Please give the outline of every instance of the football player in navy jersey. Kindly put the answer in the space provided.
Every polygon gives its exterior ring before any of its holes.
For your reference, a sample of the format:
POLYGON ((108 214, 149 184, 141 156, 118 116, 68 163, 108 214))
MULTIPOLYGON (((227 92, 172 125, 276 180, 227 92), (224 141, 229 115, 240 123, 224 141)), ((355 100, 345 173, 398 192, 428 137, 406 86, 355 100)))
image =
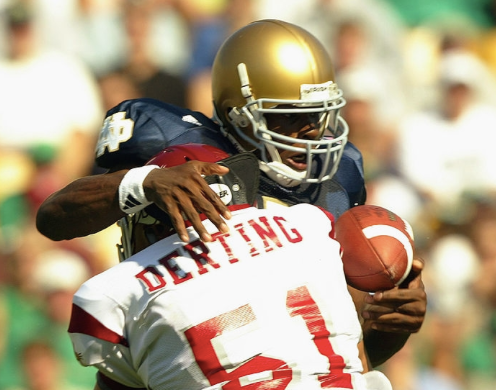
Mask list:
MULTIPOLYGON (((227 169, 216 164, 194 161, 176 167, 155 169, 143 165, 151 156, 168 146, 189 143, 202 143, 215 146, 231 154, 251 150, 258 158, 261 172, 258 206, 266 208, 279 201, 286 204, 309 203, 323 207, 338 217, 349 208, 366 202, 361 153, 347 141, 348 127, 339 112, 346 102, 335 82, 332 63, 324 47, 308 32, 292 24, 274 20, 264 20, 249 24, 228 38, 219 50, 212 71, 212 90, 215 115, 213 121, 202 114, 150 99, 137 99, 123 102, 108 112, 96 148, 96 161, 99 166, 109 169, 108 173, 79 179, 49 197, 41 206, 37 215, 37 226, 41 233, 54 240, 63 240, 95 233, 120 220, 124 223, 126 215, 132 215, 153 203, 168 213, 179 236, 186 242, 188 238, 185 225, 187 219, 204 241, 211 241, 211 237, 201 222, 198 212, 203 213, 222 232, 228 230, 223 218, 230 219, 230 213, 218 197, 205 183, 201 176, 226 173, 227 169)), ((352 290, 358 312, 362 314, 365 345, 374 366, 382 363, 402 347, 410 334, 420 330, 426 310, 426 297, 421 278, 423 263, 418 258, 414 263, 411 277, 403 287, 371 295, 352 290)))

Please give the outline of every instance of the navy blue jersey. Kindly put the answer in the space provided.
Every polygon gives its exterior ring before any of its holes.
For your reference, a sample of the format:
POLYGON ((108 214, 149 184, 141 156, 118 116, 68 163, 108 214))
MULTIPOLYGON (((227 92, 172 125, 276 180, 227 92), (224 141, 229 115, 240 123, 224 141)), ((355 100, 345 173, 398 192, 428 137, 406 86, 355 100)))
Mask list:
MULTIPOLYGON (((141 166, 157 153, 169 146, 190 143, 203 143, 217 147, 231 154, 237 154, 236 148, 223 136, 218 125, 203 114, 152 99, 144 98, 125 101, 108 111, 100 135, 95 152, 97 165, 109 169, 119 167, 141 166)), ((261 205, 265 197, 275 198, 287 204, 308 203, 323 207, 338 217, 349 208, 365 202, 365 192, 362 155, 352 144, 347 143, 337 172, 331 180, 314 184, 304 183, 295 187, 287 188, 270 179, 262 173, 260 180, 259 201, 261 205)))
POLYGON ((153 99, 147 98, 127 100, 108 111, 101 130, 95 151, 96 162, 99 167, 108 169, 125 166, 142 166, 152 157, 168 146, 190 143, 202 143, 217 147, 231 154, 237 153, 235 148, 221 134, 217 124, 201 113, 182 108, 153 99))

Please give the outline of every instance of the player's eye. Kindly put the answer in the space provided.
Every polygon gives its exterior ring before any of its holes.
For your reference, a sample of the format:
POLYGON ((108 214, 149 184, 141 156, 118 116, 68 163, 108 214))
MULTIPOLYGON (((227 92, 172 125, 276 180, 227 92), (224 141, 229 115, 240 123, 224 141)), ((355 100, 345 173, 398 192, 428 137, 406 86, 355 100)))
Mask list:
POLYGON ((284 114, 283 115, 284 119, 290 124, 294 124, 295 123, 301 118, 301 114, 297 113, 286 113, 284 114))

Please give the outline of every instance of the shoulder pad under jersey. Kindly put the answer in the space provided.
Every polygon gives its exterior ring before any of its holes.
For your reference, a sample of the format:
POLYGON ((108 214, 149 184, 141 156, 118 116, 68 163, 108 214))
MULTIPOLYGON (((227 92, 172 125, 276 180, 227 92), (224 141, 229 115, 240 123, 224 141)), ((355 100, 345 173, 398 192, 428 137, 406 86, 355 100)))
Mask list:
POLYGON ((146 163, 153 156, 168 146, 193 142, 209 144, 222 149, 229 153, 233 152, 232 147, 221 133, 217 124, 201 113, 179 107, 150 98, 141 98, 124 101, 107 112, 97 143, 95 151, 95 157, 97 165, 106 169, 123 166, 140 166, 146 163))
POLYGON ((362 153, 350 142, 347 142, 337 171, 333 179, 339 183, 346 191, 350 199, 350 208, 359 205, 364 204, 366 200, 366 194, 364 174, 362 153))

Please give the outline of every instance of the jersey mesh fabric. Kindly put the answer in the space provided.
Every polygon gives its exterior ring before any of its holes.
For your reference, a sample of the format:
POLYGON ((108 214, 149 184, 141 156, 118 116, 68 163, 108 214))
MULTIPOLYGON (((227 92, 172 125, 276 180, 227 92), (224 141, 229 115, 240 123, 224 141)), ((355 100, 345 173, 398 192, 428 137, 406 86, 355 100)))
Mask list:
MULTIPOLYGON (((130 347, 103 341, 85 327, 86 321, 80 321, 70 334, 82 364, 93 364, 114 380, 129 386, 137 387, 136 374, 150 389, 159 390, 220 388, 221 384, 229 382, 233 387, 251 384, 272 385, 282 389, 291 383, 291 389, 320 389, 322 385, 346 388, 364 389, 357 344, 361 337, 360 324, 344 278, 338 243, 329 237, 332 225, 329 215, 311 205, 298 205, 293 207, 270 210, 249 209, 235 213, 229 222, 232 233, 221 241, 209 243, 204 248, 192 231, 189 247, 174 237, 168 237, 109 270, 89 280, 75 296, 74 303, 115 333, 123 335, 130 347), (105 313, 105 301, 121 314, 105 313), (178 269, 189 278, 177 279, 178 269), (164 258, 172 259, 166 271, 164 258), (226 242, 232 251, 224 250, 226 242), (182 255, 170 257, 176 251, 182 255), (120 321, 121 315, 125 316, 123 325, 120 321)), ((206 221, 208 231, 215 233, 215 227, 206 221)))

